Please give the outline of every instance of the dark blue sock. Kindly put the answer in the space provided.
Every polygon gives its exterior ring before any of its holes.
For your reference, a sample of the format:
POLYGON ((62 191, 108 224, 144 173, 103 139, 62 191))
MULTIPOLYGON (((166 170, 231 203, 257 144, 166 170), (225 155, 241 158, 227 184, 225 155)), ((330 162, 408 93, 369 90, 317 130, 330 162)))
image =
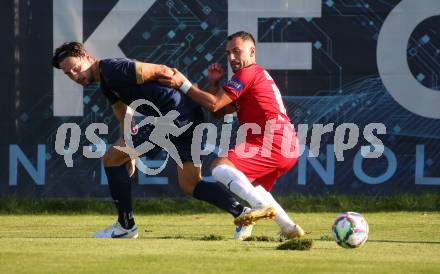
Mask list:
POLYGON ((131 229, 135 224, 132 211, 131 183, 131 181, 127 170, 125 165, 116 167, 105 167, 105 172, 107 176, 109 186, 112 198, 115 204, 118 211, 118 222, 126 229, 131 229))
POLYGON ((200 181, 196 186, 193 191, 193 197, 200 200, 205 201, 213 205, 230 213, 235 217, 239 216, 243 210, 243 207, 237 199, 222 185, 216 182, 212 183, 203 181, 200 181))

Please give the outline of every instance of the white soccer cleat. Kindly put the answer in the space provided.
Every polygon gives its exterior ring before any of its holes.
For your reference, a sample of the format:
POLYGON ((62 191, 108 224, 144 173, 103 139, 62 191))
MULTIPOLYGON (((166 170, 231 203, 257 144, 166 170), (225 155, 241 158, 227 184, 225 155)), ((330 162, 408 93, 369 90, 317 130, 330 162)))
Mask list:
POLYGON ((252 233, 253 225, 248 225, 246 226, 237 226, 234 233, 233 237, 230 239, 234 240, 238 240, 241 241, 252 235, 252 233))
POLYGON ((116 223, 102 230, 98 231, 94 233, 94 238, 130 238, 134 239, 138 238, 138 230, 136 226, 128 230, 123 228, 119 223, 120 222, 116 222, 116 223))
POLYGON ((304 237, 305 233, 303 229, 298 225, 297 224, 295 225, 290 225, 282 227, 281 226, 281 230, 280 235, 285 238, 290 239, 300 238, 304 237))
POLYGON ((256 221, 260 219, 274 219, 276 215, 276 211, 273 207, 269 205, 270 206, 263 206, 256 208, 249 208, 245 207, 242 213, 234 220, 234 224, 238 226, 242 225, 245 226, 251 225, 255 224, 256 221))

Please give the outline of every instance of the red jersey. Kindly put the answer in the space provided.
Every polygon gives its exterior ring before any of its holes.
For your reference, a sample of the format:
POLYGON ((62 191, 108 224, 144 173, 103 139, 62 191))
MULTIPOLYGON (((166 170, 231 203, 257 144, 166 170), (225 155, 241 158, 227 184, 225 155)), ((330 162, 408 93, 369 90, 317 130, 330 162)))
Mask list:
POLYGON ((259 125, 263 132, 267 121, 273 119, 277 119, 277 123, 283 124, 290 122, 285 109, 280 92, 274 81, 267 71, 256 63, 247 67, 241 69, 235 73, 232 77, 223 87, 229 97, 236 103, 238 119, 240 124, 249 123, 255 123, 259 125))
MULTIPOLYGON (((228 159, 241 171, 245 174, 252 183, 262 185, 267 191, 271 190, 277 178, 283 174, 293 166, 297 160, 297 154, 293 153, 292 157, 288 157, 282 152, 291 151, 292 147, 296 153, 298 151, 297 141, 295 131, 286 113, 280 92, 273 80, 266 70, 257 64, 253 64, 238 71, 232 77, 223 87, 226 93, 236 104, 238 117, 240 124, 251 123, 255 123, 259 125, 261 129, 260 134, 251 134, 246 137, 246 141, 236 145, 236 147, 228 151, 228 159), (249 158, 245 153, 257 148, 258 153, 249 158), (266 139, 265 130, 273 131, 273 138, 266 139), (289 144, 283 142, 283 137, 288 137, 292 137, 289 144), (268 121, 272 121, 268 124, 269 128, 265 126, 268 121)), ((285 139, 289 142, 289 138, 285 139)))

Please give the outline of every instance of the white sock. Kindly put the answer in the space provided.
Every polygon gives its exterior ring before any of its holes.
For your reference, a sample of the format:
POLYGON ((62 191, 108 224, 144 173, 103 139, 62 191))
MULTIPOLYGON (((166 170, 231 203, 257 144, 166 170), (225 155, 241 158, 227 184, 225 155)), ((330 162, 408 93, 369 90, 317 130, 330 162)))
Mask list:
POLYGON ((215 180, 223 184, 232 192, 242 199, 246 201, 254 208, 263 206, 268 204, 251 183, 249 180, 242 172, 235 168, 224 164, 215 167, 212 171, 212 175, 215 180))
POLYGON ((293 221, 284 210, 276 201, 269 191, 267 191, 260 185, 255 187, 255 188, 264 198, 271 206, 275 208, 276 212, 275 222, 281 227, 292 226, 296 224, 293 221))

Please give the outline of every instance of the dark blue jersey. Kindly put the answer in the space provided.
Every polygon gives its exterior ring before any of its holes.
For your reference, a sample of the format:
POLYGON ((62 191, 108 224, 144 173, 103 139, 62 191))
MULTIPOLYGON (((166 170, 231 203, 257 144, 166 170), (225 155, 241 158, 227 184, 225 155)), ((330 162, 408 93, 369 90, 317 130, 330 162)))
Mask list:
MULTIPOLYGON (((194 130, 196 126, 203 122, 203 113, 201 107, 177 90, 160 84, 156 82, 143 82, 141 64, 125 58, 120 58, 116 59, 104 59, 99 62, 100 76, 100 83, 103 94, 107 97, 111 104, 121 101, 127 105, 138 99, 145 99, 153 103, 160 112, 163 117, 171 110, 177 110, 180 114, 174 121, 179 128, 191 123, 191 127, 178 137, 170 136, 170 139, 175 145, 183 162, 188 161, 192 161, 191 150, 191 146, 194 130)), ((152 128, 144 125, 133 138, 136 147, 145 141, 151 132, 152 128)), ((155 109, 148 106, 144 105, 136 109, 136 111, 146 116, 160 116, 155 109)), ((163 149, 159 147, 156 147, 145 155, 153 159, 157 153, 163 149)))
MULTIPOLYGON (((160 110, 163 115, 174 109, 180 113, 178 120, 186 120, 188 116, 193 116, 190 114, 197 111, 200 107, 190 99, 177 90, 163 85, 157 82, 143 82, 141 64, 126 58, 117 58, 115 59, 104 59, 99 62, 100 74, 100 83, 103 94, 107 97, 111 104, 121 101, 127 105, 138 99, 145 99, 151 102, 160 110)), ((145 105, 136 109, 138 112, 147 116, 158 116, 157 111, 145 105)))

